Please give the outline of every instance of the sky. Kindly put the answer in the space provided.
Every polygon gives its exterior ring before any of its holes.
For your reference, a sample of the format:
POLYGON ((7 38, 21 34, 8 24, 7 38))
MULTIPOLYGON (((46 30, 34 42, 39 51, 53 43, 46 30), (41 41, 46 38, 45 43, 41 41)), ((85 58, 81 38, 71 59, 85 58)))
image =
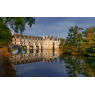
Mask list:
MULTIPOLYGON (((35 17, 36 21, 35 19, 35 24, 33 24, 31 28, 27 25, 26 25, 25 29, 26 29, 23 33, 23 35, 36 36, 41 37, 48 35, 52 35, 54 37, 62 38, 67 39, 65 38, 69 35, 68 34, 70 27, 78 26, 85 29, 88 28, 95 26, 95 17, 35 17)), ((80 32, 84 31, 82 30, 83 31, 78 31, 80 32)))

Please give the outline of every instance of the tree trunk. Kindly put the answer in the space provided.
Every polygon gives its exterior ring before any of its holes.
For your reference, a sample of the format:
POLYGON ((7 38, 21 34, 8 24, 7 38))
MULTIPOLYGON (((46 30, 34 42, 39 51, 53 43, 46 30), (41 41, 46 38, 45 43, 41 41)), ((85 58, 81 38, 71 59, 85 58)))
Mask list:
MULTIPOLYGON (((76 34, 76 40, 77 38, 77 32, 76 34)), ((78 44, 77 46, 77 51, 78 49, 78 44)), ((76 42, 77 44, 77 39, 76 42)))

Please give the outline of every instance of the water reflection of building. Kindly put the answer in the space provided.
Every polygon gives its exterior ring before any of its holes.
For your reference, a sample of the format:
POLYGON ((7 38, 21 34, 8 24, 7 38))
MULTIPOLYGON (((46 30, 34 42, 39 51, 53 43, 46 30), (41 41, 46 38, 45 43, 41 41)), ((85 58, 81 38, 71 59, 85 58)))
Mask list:
POLYGON ((33 53, 30 53, 28 49, 27 52, 28 53, 19 53, 15 55, 13 55, 9 58, 11 59, 12 63, 16 65, 17 64, 22 64, 35 62, 42 61, 48 63, 54 62, 52 61, 55 60, 56 61, 58 59, 59 55, 59 51, 54 51, 53 53, 53 50, 43 50, 42 53, 40 49, 38 52, 35 50, 33 50, 33 53))

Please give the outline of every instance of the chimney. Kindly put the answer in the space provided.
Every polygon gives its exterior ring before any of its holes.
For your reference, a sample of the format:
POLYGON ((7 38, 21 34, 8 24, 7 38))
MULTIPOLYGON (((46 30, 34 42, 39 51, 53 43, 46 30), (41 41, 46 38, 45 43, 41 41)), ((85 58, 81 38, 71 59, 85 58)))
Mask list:
POLYGON ((44 35, 43 34, 43 39, 45 39, 44 35))
POLYGON ((11 35, 13 35, 13 31, 11 29, 11 35))

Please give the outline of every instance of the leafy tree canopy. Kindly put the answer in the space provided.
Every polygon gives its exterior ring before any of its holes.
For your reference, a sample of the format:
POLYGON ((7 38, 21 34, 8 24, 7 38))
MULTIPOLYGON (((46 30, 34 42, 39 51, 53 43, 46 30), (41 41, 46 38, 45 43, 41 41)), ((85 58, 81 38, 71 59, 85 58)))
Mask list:
POLYGON ((77 26, 74 27, 72 27, 69 29, 68 38, 67 36, 67 41, 73 44, 73 43, 77 43, 77 42, 82 40, 81 37, 82 39, 82 34, 77 31, 82 30, 84 29, 77 26))
POLYGON ((60 39, 60 46, 63 46, 65 41, 65 39, 61 38, 60 39))
POLYGON ((35 18, 31 17, 0 17, 0 43, 3 42, 1 43, 5 42, 3 43, 9 43, 11 40, 12 35, 11 37, 11 31, 10 28, 11 28, 12 30, 13 28, 14 32, 19 33, 22 35, 22 34, 25 29, 25 25, 28 24, 31 28, 33 23, 34 25, 35 23, 35 18), (10 27, 9 29, 9 25, 10 27))

